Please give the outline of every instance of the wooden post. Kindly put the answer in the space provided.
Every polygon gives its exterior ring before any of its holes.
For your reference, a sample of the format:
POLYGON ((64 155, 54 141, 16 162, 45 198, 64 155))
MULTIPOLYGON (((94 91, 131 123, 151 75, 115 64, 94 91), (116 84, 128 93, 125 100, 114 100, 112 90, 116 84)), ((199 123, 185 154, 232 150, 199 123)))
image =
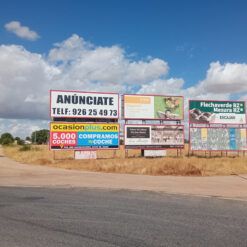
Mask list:
POLYGON ((125 158, 128 158, 128 149, 125 149, 125 158))
POLYGON ((116 152, 118 151, 114 150, 113 153, 113 158, 116 158, 116 152))

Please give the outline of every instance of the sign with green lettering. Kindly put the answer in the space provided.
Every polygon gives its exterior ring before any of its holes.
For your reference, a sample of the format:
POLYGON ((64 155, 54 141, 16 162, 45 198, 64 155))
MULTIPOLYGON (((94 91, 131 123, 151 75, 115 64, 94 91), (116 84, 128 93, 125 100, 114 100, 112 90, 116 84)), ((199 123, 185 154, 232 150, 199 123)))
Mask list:
POLYGON ((194 100, 190 100, 189 103, 189 117, 190 123, 207 124, 246 124, 246 110, 244 101, 224 101, 194 100))

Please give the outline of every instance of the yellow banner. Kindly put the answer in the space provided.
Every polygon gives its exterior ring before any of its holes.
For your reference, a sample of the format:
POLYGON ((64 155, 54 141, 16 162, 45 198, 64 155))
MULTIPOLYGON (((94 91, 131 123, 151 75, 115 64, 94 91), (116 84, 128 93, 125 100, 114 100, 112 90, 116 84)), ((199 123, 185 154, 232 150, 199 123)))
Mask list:
POLYGON ((241 137, 242 140, 246 140, 246 129, 240 129, 240 133, 241 137))
POLYGON ((207 128, 201 128, 201 138, 203 141, 207 141, 207 135, 208 137, 207 128))
POLYGON ((104 124, 86 123, 88 124, 80 123, 58 123, 52 122, 50 126, 51 133, 52 132, 119 132, 119 124, 104 124))
POLYGON ((151 97, 149 96, 131 96, 125 95, 124 98, 124 102, 126 103, 141 104, 151 104, 151 97))

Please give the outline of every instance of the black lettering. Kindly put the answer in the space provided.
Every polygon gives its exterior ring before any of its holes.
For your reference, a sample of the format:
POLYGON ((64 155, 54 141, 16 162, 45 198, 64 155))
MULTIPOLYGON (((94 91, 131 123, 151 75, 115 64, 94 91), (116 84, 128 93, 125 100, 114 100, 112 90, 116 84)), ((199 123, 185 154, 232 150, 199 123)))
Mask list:
POLYGON ((65 104, 67 103, 70 104, 71 102, 71 96, 69 95, 65 95, 64 98, 64 102, 62 103, 66 103, 65 104))
POLYGON ((104 101, 104 105, 105 105, 109 104, 107 103, 108 99, 108 97, 103 97, 104 101))
POLYGON ((85 104, 85 96, 79 96, 79 104, 85 104))
POLYGON ((57 103, 63 103, 63 96, 62 95, 58 95, 57 98, 57 103))
POLYGON ((78 97, 75 93, 72 97, 72 103, 74 104, 78 104, 78 97))
POLYGON ((88 96, 87 99, 87 104, 92 105, 93 103, 93 98, 90 96, 88 96))
POLYGON ((103 105, 103 101, 102 97, 99 97, 97 103, 97 105, 103 105))

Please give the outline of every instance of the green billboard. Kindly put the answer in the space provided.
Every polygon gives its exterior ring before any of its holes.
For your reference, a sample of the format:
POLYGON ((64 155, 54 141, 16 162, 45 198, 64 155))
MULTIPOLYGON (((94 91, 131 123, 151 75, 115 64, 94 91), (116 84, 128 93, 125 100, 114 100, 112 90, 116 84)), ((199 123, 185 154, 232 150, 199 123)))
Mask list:
POLYGON ((224 101, 194 100, 190 100, 189 103, 189 117, 190 123, 207 124, 246 124, 246 110, 244 101, 224 101))

